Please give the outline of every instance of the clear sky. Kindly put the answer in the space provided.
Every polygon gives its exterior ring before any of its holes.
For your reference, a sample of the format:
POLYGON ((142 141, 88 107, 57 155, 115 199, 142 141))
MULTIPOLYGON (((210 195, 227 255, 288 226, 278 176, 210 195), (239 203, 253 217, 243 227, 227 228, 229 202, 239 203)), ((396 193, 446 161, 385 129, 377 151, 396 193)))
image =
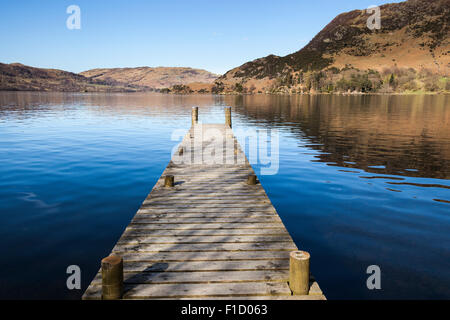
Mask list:
POLYGON ((301 49, 329 22, 339 13, 395 1, 383 0, 280 0, 276 1, 256 0, 167 0, 163 1, 145 0, 0 0, 0 62, 7 63, 18 62, 36 67, 55 68, 76 72, 103 67, 170 66, 185 66, 204 69, 221 74, 248 61, 271 54, 283 56, 301 49), (67 7, 74 4, 81 8, 81 30, 69 30, 66 26, 66 21, 69 16, 66 12, 67 7))

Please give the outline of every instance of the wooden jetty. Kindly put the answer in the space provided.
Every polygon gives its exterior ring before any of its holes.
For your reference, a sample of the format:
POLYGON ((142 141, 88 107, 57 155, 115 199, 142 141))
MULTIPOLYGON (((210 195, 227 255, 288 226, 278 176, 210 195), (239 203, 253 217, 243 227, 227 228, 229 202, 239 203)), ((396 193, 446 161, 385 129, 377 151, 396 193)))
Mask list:
POLYGON ((83 299, 276 299, 322 300, 326 299, 315 280, 309 274, 309 254, 298 250, 256 176, 231 129, 231 108, 226 108, 226 124, 198 124, 198 108, 193 108, 191 128, 180 144, 171 161, 108 257, 102 260, 101 268, 84 294, 83 299))

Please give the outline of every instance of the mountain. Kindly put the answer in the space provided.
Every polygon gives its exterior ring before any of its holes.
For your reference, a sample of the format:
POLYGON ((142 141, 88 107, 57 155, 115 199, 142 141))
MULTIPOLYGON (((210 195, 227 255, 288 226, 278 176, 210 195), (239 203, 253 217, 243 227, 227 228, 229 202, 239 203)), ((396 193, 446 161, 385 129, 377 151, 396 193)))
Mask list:
POLYGON ((0 90, 35 91, 56 91, 79 92, 119 92, 138 91, 151 90, 151 88, 127 84, 114 81, 107 81, 91 79, 75 73, 54 69, 46 69, 30 67, 19 63, 7 64, 0 63, 0 90))
POLYGON ((450 63, 449 26, 450 12, 450 0, 410 0, 405 2, 381 5, 381 29, 368 29, 367 22, 372 14, 364 10, 356 10, 338 15, 301 50, 283 57, 272 55, 249 62, 226 73, 216 81, 215 91, 230 92, 282 92, 286 93, 311 92, 360 91, 364 92, 379 91, 385 92, 400 91, 415 91, 419 90, 430 91, 448 90, 449 84, 448 79, 450 63))
POLYGON ((366 93, 379 92, 385 93, 396 92, 450 92, 449 74, 450 66, 450 0, 410 0, 381 6, 381 28, 373 30, 368 28, 367 23, 372 14, 364 10, 356 10, 339 15, 320 32, 301 50, 283 57, 272 55, 252 61, 231 70, 219 77, 205 70, 186 68, 149 67, 129 68, 99 69, 88 70, 79 74, 53 69, 42 69, 16 64, 0 64, 0 90, 87 91, 142 91, 158 89, 164 92, 185 93, 273 93, 362 92, 366 93))
POLYGON ((46 69, 27 66, 19 63, 7 64, 0 63, 0 90, 37 91, 89 92, 122 92, 151 91, 176 85, 182 85, 186 83, 194 82, 201 86, 212 87, 213 83, 218 76, 204 70, 188 68, 153 68, 145 67, 139 68, 95 69, 83 72, 78 74, 56 69, 46 69))
POLYGON ((82 72, 80 74, 92 80, 111 81, 117 81, 122 83, 126 83, 130 85, 144 86, 159 89, 171 87, 175 85, 184 85, 188 83, 213 83, 219 76, 205 70, 179 67, 158 67, 154 68, 148 67, 139 67, 137 68, 124 68, 102 69, 95 69, 82 72))

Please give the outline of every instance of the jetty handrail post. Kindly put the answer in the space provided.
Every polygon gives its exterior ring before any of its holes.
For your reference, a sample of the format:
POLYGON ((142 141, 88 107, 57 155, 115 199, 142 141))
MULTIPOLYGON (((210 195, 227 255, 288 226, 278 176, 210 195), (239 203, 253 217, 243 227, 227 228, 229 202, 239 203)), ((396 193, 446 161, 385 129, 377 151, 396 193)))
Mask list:
POLYGON ((225 124, 231 128, 232 128, 231 110, 231 107, 226 107, 225 110, 225 124))
POLYGON ((122 299, 123 295, 123 258, 117 255, 111 255, 101 260, 102 286, 102 300, 115 300, 122 299))
POLYGON ((303 251, 294 251, 290 253, 290 261, 289 282, 289 286, 294 295, 308 295, 310 287, 309 288, 310 270, 310 253, 303 251))
POLYGON ((193 126, 198 123, 198 107, 192 107, 192 126, 193 126))

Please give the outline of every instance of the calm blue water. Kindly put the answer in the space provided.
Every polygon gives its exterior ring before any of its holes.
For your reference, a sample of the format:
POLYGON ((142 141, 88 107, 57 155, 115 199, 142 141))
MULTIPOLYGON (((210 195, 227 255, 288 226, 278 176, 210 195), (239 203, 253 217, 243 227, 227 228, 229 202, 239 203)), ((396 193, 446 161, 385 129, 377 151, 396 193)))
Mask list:
POLYGON ((329 299, 450 298, 450 126, 450 104, 447 96, 372 96, 344 97, 326 96, 308 97, 261 96, 247 97, 149 95, 143 94, 67 94, 2 92, 0 96, 0 260, 0 298, 39 299, 46 298, 79 299, 97 271, 100 259, 108 254, 168 163, 172 147, 178 143, 170 139, 174 129, 189 129, 191 106, 199 106, 200 119, 206 122, 224 122, 223 106, 233 106, 233 128, 260 128, 277 129, 280 135, 280 169, 277 175, 260 176, 260 180, 298 246, 312 254, 312 271, 329 299), (82 290, 69 291, 66 287, 66 267, 75 264, 82 269, 82 290), (369 291, 366 286, 366 267, 380 265, 382 273, 382 291, 369 291))

